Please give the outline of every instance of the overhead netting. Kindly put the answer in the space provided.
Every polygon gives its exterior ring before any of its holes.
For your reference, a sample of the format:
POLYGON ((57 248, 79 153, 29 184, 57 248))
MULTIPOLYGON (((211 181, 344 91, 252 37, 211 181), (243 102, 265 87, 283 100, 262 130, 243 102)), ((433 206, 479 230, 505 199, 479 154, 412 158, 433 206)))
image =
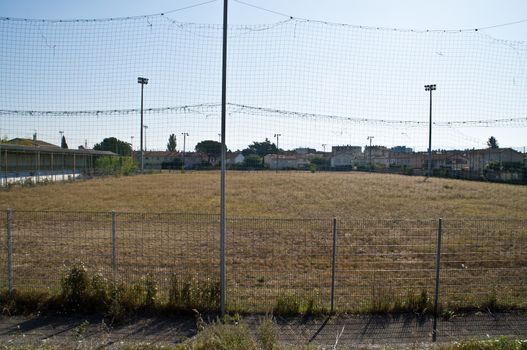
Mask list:
MULTIPOLYGON (((239 25, 228 27, 227 124, 226 143, 229 150, 242 150, 254 141, 275 140, 274 134, 280 134, 279 147, 285 150, 303 147, 329 151, 333 145, 368 145, 367 136, 374 136, 373 144, 390 147, 403 145, 423 152, 428 146, 429 93, 424 90, 425 84, 437 84, 437 90, 433 92, 433 149, 461 149, 485 147, 489 136, 495 136, 501 147, 525 145, 527 123, 527 43, 499 40, 478 31, 419 31, 361 27, 295 19, 291 19, 267 25, 239 25)), ((136 82, 139 76, 149 78, 149 83, 144 88, 146 150, 165 150, 169 135, 176 134, 178 150, 182 150, 184 132, 186 151, 192 150, 202 140, 219 140, 220 124, 222 27, 217 25, 182 23, 164 15, 119 19, 60 21, 25 20, 4 18, 0 20, 0 134, 2 138, 30 138, 36 133, 39 140, 58 144, 64 134, 70 149, 80 145, 90 147, 107 137, 114 137, 132 144, 134 150, 139 149, 140 129, 139 113, 141 86, 136 82)))

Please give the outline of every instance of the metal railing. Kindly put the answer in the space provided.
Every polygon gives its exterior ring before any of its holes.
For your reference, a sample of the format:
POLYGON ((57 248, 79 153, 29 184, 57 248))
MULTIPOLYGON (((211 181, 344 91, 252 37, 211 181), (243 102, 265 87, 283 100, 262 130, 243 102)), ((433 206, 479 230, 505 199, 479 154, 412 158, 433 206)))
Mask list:
MULTIPOLYGON (((293 219, 228 218, 226 224, 226 309, 263 312, 272 310, 278 302, 295 300, 307 307, 318 307, 329 311, 366 312, 410 308, 420 301, 431 312, 435 302, 442 309, 479 307, 492 303, 514 308, 527 308, 527 220, 431 220, 293 219)), ((0 280, 2 288, 28 290, 58 290, 61 278, 74 263, 83 262, 88 268, 105 276, 132 283, 149 274, 157 281, 161 298, 166 295, 175 275, 180 282, 191 279, 196 283, 219 282, 220 268, 219 215, 200 214, 93 212, 40 212, 7 210, 0 218, 0 224, 6 229, 3 237, 5 249, 0 250, 1 271, 0 280)))

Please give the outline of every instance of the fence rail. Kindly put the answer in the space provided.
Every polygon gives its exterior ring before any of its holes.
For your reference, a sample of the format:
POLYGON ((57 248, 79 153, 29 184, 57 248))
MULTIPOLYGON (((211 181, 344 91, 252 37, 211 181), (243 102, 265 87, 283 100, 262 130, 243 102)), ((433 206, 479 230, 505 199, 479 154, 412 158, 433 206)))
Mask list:
MULTIPOLYGON (((440 220, 425 220, 304 219, 228 218, 227 223, 226 254, 226 310, 269 311, 281 300, 294 300, 325 309, 347 312, 388 310, 395 305, 409 306, 421 297, 431 305, 437 300, 442 308, 478 307, 491 303, 517 308, 527 308, 527 220, 440 220)), ((161 297, 166 296, 175 275, 180 282, 191 279, 198 283, 218 282, 220 272, 219 215, 195 214, 97 212, 36 212, 7 210, 0 218, 0 224, 5 227, 4 244, 0 257, 3 267, 0 279, 3 288, 27 290, 58 289, 63 272, 80 260, 93 271, 131 283, 149 274, 157 281, 161 297)))

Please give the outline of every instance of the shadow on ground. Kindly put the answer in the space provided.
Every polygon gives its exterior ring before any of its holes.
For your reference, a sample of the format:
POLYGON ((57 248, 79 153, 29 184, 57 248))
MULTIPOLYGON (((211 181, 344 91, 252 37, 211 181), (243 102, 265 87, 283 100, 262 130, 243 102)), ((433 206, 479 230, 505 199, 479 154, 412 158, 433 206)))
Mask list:
MULTIPOLYGON (((196 325, 193 315, 184 315, 172 317, 137 318, 120 325, 110 326, 101 316, 66 316, 45 315, 30 317, 0 317, 0 344, 29 345, 49 344, 88 348, 117 348, 123 345, 137 344, 168 345, 180 343, 196 334, 196 325)), ((283 343, 299 345, 308 343, 320 348, 326 348, 338 344, 337 348, 364 347, 377 347, 383 345, 394 347, 419 347, 432 342, 432 317, 412 314, 399 314, 397 315, 341 315, 329 317, 275 317, 279 332, 280 339, 283 343)), ((468 314, 438 321, 437 342, 450 342, 463 339, 485 339, 489 337, 507 336, 527 338, 527 315, 519 313, 489 313, 468 314)), ((251 315, 243 318, 250 328, 255 329, 264 316, 260 315, 251 315)))

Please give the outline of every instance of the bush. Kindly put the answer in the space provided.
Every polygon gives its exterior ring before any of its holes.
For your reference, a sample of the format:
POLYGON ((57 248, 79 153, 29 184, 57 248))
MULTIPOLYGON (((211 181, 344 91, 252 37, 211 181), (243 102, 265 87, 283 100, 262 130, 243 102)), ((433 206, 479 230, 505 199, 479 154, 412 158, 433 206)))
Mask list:
POLYGON ((96 159, 95 166, 101 175, 123 175, 127 176, 133 174, 136 170, 136 165, 132 157, 118 157, 104 156, 96 159))

